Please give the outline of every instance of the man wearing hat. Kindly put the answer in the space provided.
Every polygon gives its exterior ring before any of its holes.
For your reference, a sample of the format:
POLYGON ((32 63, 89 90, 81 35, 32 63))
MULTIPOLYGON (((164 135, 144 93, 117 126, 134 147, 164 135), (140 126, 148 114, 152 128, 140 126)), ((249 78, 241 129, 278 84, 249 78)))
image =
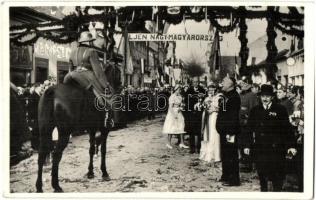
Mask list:
POLYGON ((224 186, 239 186, 240 184, 239 170, 238 149, 237 140, 236 136, 240 133, 240 124, 239 119, 240 103, 240 99, 239 95, 236 90, 236 80, 232 77, 227 76, 223 79, 222 84, 222 89, 224 96, 224 102, 222 102, 219 110, 216 124, 216 128, 220 136, 221 149, 222 169, 222 175, 221 180, 224 186))
POLYGON ((260 181, 261 191, 268 191, 268 180, 272 181, 273 187, 273 191, 281 191, 285 174, 284 173, 284 167, 286 155, 289 154, 293 156, 296 154, 294 135, 290 127, 288 114, 284 106, 278 104, 273 101, 274 96, 273 87, 270 85, 262 85, 260 95, 261 104, 257 105, 251 110, 248 122, 249 130, 253 133, 252 144, 249 144, 249 147, 244 149, 245 154, 248 154, 253 151, 255 161, 258 175, 260 181), (253 149, 248 148, 253 144, 253 149))

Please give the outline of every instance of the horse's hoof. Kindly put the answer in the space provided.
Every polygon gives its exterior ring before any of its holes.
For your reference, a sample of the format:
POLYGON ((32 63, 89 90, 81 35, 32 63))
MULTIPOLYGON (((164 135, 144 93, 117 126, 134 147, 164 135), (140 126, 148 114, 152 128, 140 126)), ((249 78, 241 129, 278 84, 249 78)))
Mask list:
POLYGON ((94 174, 92 173, 88 173, 87 176, 88 179, 90 179, 94 178, 94 174))
POLYGON ((57 193, 63 193, 63 189, 60 187, 56 187, 58 188, 55 188, 54 192, 57 193))
POLYGON ((43 189, 37 189, 37 191, 35 192, 39 193, 43 193, 43 189))
POLYGON ((106 176, 102 176, 102 180, 105 181, 110 181, 111 180, 109 176, 108 175, 106 176))

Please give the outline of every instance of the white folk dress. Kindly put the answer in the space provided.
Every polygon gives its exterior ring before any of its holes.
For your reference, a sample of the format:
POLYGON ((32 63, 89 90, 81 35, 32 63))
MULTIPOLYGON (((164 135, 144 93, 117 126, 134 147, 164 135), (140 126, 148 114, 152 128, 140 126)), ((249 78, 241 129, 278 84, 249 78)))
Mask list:
POLYGON ((185 125, 184 118, 181 109, 182 102, 182 98, 180 95, 172 94, 169 98, 169 106, 167 116, 166 116, 162 132, 164 134, 181 134, 185 133, 184 129, 185 125))
POLYGON ((204 103, 206 107, 204 112, 204 116, 202 120, 204 120, 204 123, 202 123, 203 137, 203 141, 201 142, 200 159, 201 160, 208 162, 217 162, 221 161, 220 142, 220 136, 216 129, 216 124, 219 106, 218 104, 219 100, 219 95, 217 95, 213 97, 207 97, 204 102, 204 103))

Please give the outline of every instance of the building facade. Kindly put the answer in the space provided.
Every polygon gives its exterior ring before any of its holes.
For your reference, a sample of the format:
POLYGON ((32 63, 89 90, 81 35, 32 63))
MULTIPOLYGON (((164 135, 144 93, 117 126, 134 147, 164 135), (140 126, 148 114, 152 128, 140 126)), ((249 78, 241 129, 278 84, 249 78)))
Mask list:
MULTIPOLYGON (((304 54, 303 39, 299 39, 282 33, 279 31, 275 31, 277 32, 277 36, 275 40, 275 43, 278 50, 278 53, 276 61, 277 71, 275 78, 283 85, 287 86, 289 84, 301 86, 305 85, 304 84, 304 54)), ((260 37, 256 40, 248 45, 249 47, 249 57, 247 63, 250 68, 258 68, 258 72, 252 75, 253 82, 260 84, 267 82, 267 79, 264 68, 265 60, 267 56, 266 44, 267 42, 267 35, 265 35, 260 37)))
MULTIPOLYGON (((50 78, 55 78, 60 83, 69 69, 69 58, 72 46, 77 45, 76 42, 69 44, 57 44, 51 41, 46 40, 40 37, 34 44, 23 46, 17 46, 11 42, 10 47, 10 74, 11 82, 19 86, 25 86, 35 82, 41 83, 50 78)), ((10 9, 10 26, 27 24, 28 23, 37 23, 57 20, 61 18, 61 14, 58 15, 58 18, 52 16, 50 12, 53 11, 47 7, 45 7, 44 11, 42 7, 35 7, 31 8, 25 7, 14 7, 10 9)))

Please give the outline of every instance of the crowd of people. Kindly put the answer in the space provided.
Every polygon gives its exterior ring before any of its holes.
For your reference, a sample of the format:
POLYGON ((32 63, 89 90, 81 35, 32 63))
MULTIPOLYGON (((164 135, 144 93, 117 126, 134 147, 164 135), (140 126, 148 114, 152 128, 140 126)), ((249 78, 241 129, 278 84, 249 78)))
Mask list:
POLYGON ((227 76, 219 83, 210 82, 206 87, 193 80, 192 85, 176 85, 169 99, 169 107, 162 131, 167 137, 167 148, 172 150, 176 144, 180 148, 189 149, 191 153, 198 153, 201 160, 210 163, 210 166, 217 167, 222 166, 222 175, 220 181, 226 186, 237 186, 241 185, 239 172, 251 172, 256 169, 260 180, 261 191, 268 191, 268 181, 272 181, 273 191, 280 191, 284 189, 283 182, 287 174, 295 174, 299 191, 303 191, 303 160, 304 114, 304 90, 302 86, 283 85, 279 83, 273 84, 269 83, 260 85, 251 83, 245 79, 240 80, 227 76), (172 143, 173 134, 178 136, 177 144, 172 143), (189 135, 189 141, 187 145, 184 139, 185 134, 189 135))

